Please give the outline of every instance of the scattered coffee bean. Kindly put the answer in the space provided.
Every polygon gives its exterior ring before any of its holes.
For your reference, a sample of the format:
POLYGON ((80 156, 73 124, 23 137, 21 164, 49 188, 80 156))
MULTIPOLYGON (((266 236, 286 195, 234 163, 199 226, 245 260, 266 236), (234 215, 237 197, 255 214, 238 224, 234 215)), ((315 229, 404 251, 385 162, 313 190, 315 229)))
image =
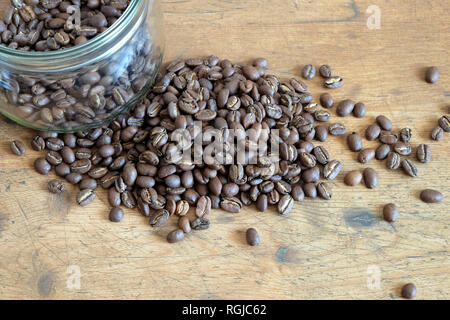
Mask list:
POLYGON ((371 141, 375 140, 380 136, 381 130, 380 126, 377 125, 377 124, 373 124, 369 126, 368 126, 365 132, 365 136, 367 140, 371 141))
POLYGON ((403 142, 407 143, 411 141, 411 135, 412 137, 411 129, 409 128, 402 128, 400 132, 400 140, 403 142))
POLYGON ((246 237, 247 243, 251 246, 255 246, 259 245, 260 242, 260 238, 258 233, 256 229, 252 228, 248 228, 246 232, 246 237))
POLYGON ((349 115, 353 111, 355 104, 355 102, 349 99, 348 99, 341 101, 338 105, 336 109, 336 113, 341 117, 345 117, 349 115))
POLYGON ((34 167, 37 172, 43 175, 48 175, 51 169, 51 165, 48 163, 46 159, 41 157, 42 158, 37 158, 34 163, 34 167))
POLYGON ((304 79, 310 80, 314 78, 316 73, 316 69, 313 65, 309 64, 307 65, 305 65, 302 70, 302 75, 304 79))
POLYGON ((316 187, 318 195, 323 199, 327 200, 331 200, 332 196, 332 193, 330 188, 327 183, 323 182, 319 182, 316 187))
POLYGON ((85 206, 92 202, 95 198, 95 194, 94 190, 90 189, 84 189, 79 192, 76 199, 78 204, 82 206, 85 206))
POLYGON ((344 183, 349 186, 354 186, 360 184, 360 183, 362 179, 362 175, 360 171, 358 170, 354 170, 347 173, 344 178, 344 183))
POLYGON ((342 168, 342 165, 340 161, 336 160, 330 160, 325 166, 323 170, 323 174, 324 178, 328 180, 332 180, 336 178, 342 168))
POLYGON ((304 195, 309 198, 316 198, 317 196, 317 188, 315 184, 313 183, 307 183, 305 184, 304 184, 302 188, 303 188, 304 195))
POLYGON ((203 230, 208 229, 210 225, 210 221, 208 219, 204 218, 197 218, 197 219, 191 222, 191 228, 194 230, 203 230))
POLYGON ((18 140, 15 140, 10 143, 10 148, 13 154, 20 156, 24 155, 26 150, 25 146, 22 142, 18 140))
POLYGON ((411 160, 407 159, 403 159, 401 162, 401 164, 403 171, 407 174, 412 177, 417 177, 418 175, 418 170, 417 168, 411 160))
POLYGON ((430 162, 431 158, 431 149, 429 145, 424 144, 420 144, 418 147, 416 152, 417 160, 422 163, 426 163, 430 162))
POLYGON ((389 145, 385 144, 381 144, 375 151, 375 158, 378 160, 382 160, 386 159, 390 151, 391 151, 391 147, 389 145))
POLYGON ((355 104, 353 110, 353 115, 358 118, 363 118, 366 114, 366 107, 364 103, 360 102, 359 102, 355 104))
POLYGON ((64 191, 65 187, 64 183, 63 182, 59 180, 53 179, 48 182, 48 189, 51 193, 58 194, 62 193, 64 191))
POLYGON ((320 65, 319 71, 320 75, 324 78, 328 78, 331 77, 333 72, 330 66, 326 65, 322 65, 321 67, 320 65))
POLYGON ((376 117, 376 121, 377 123, 383 130, 388 131, 392 130, 392 124, 390 120, 385 116, 384 115, 380 115, 376 117))
POLYGON ((397 142, 394 146, 394 150, 399 154, 405 156, 407 156, 411 154, 412 150, 411 146, 407 143, 401 142, 397 142))
POLYGON ((401 296, 404 298, 408 299, 412 299, 417 296, 417 291, 416 287, 413 283, 409 283, 405 285, 404 285, 401 290, 401 296))
POLYGON ((340 123, 332 123, 334 124, 330 124, 329 128, 329 132, 330 134, 335 136, 342 135, 346 133, 346 129, 344 125, 340 123))
POLYGON ((442 128, 443 127, 437 126, 431 131, 431 138, 436 141, 438 141, 442 140, 444 132, 442 128))
POLYGON ((153 227, 159 227, 165 224, 168 220, 170 216, 169 211, 165 209, 162 209, 155 211, 151 214, 150 215, 149 224, 153 227))
POLYGON ((386 204, 383 208, 383 214, 384 220, 388 221, 389 222, 395 222, 398 218, 398 209, 396 205, 392 203, 388 203, 390 204, 386 204))
POLYGON ((334 103, 334 100, 331 94, 327 93, 322 93, 320 97, 320 101, 321 105, 325 108, 329 108, 333 107, 334 103))
POLYGON ((190 233, 191 231, 191 226, 189 218, 185 216, 183 216, 179 218, 178 223, 178 227, 185 233, 190 233))
POLYGON ((363 172, 363 176, 366 187, 370 189, 376 188, 378 184, 378 176, 375 170, 371 168, 365 168, 363 172))
POLYGON ((385 144, 392 145, 396 144, 398 140, 398 135, 395 133, 391 131, 387 131, 383 130, 380 132, 379 139, 380 141, 385 144))
POLYGON ((375 157, 375 150, 372 148, 368 148, 361 150, 358 155, 358 161, 361 163, 365 164, 367 163, 375 157))
POLYGON ((426 82, 430 83, 434 83, 438 81, 439 77, 439 71, 437 67, 433 66, 434 67, 429 67, 426 71, 425 78, 426 82))
POLYGON ((443 115, 438 121, 439 126, 446 132, 450 132, 450 116, 446 115, 443 115))
POLYGON ((430 203, 437 203, 442 201, 443 197, 442 193, 436 190, 430 189, 424 189, 420 194, 420 198, 423 202, 430 203))
POLYGON ((347 143, 351 151, 355 151, 353 152, 360 151, 362 148, 362 141, 361 137, 358 133, 354 132, 353 132, 347 136, 347 143))
POLYGON ((184 234, 183 230, 179 229, 178 229, 171 231, 167 236, 167 241, 170 243, 175 243, 180 241, 184 239, 184 234))
POLYGON ((278 203, 278 212, 283 215, 287 215, 291 210, 293 206, 294 202, 294 199, 288 194, 287 194, 282 197, 281 197, 279 202, 278 203))
POLYGON ((109 213, 109 220, 112 222, 120 222, 123 218, 124 214, 122 209, 118 207, 112 207, 109 213))
POLYGON ((334 89, 338 88, 342 86, 344 81, 343 80, 340 76, 333 76, 325 80, 324 85, 325 87, 330 89, 334 89))
POLYGON ((386 159, 386 166, 388 169, 395 170, 399 168, 401 164, 402 159, 401 159, 400 155, 395 152, 389 152, 389 153, 386 159))

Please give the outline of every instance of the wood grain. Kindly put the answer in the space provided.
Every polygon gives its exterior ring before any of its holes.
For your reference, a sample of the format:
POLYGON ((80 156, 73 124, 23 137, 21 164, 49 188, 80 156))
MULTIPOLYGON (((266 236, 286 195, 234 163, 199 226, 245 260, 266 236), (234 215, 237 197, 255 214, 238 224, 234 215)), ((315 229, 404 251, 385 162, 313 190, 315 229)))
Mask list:
MULTIPOLYGON (((8 142, 17 137, 28 143, 33 133, 16 125, 0 123, 0 298, 5 299, 159 299, 398 299, 403 283, 414 282, 418 289, 418 299, 450 299, 449 257, 450 135, 446 134, 441 142, 430 141, 429 134, 441 115, 450 111, 450 63, 448 51, 450 46, 449 1, 386 1, 315 0, 269 1, 172 0, 161 2, 165 17, 166 61, 179 57, 202 57, 212 53, 231 60, 245 62, 260 56, 268 57, 271 72, 283 77, 298 76, 303 64, 330 64, 345 80, 344 86, 332 92, 337 102, 348 97, 368 105, 368 115, 362 119, 333 117, 333 121, 342 121, 349 130, 361 132, 380 113, 391 118, 396 129, 411 127, 413 134, 413 146, 426 142, 432 147, 432 163, 418 165, 420 176, 414 179, 399 172, 388 172, 381 161, 368 164, 378 171, 380 183, 377 189, 369 190, 362 186, 351 188, 343 185, 343 174, 355 168, 363 168, 345 145, 345 138, 330 137, 325 144, 333 156, 343 160, 343 172, 333 184, 333 201, 307 200, 296 204, 289 216, 281 217, 273 211, 258 214, 253 206, 236 215, 219 211, 213 211, 211 229, 192 233, 181 244, 169 245, 164 237, 175 225, 175 219, 161 229, 152 229, 136 211, 127 210, 123 223, 113 224, 106 219, 109 210, 105 193, 100 191, 96 201, 85 209, 76 206, 72 187, 61 196, 50 195, 46 190, 47 178, 34 173, 32 164, 38 153, 28 148, 26 156, 21 158, 11 155, 8 142), (437 188, 443 192, 445 200, 438 204, 424 204, 417 195, 425 187, 437 188), (396 202, 400 208, 400 219, 393 224, 382 221, 381 207, 388 202, 396 202), (367 29, 367 7, 377 4, 381 10, 381 29, 367 29), (442 73, 439 82, 431 86, 423 81, 424 67, 437 65, 442 73), (250 226, 259 230, 262 243, 256 248, 245 244, 245 231, 250 226), (67 286, 70 276, 77 267, 81 273, 80 289, 67 286), (380 270, 380 288, 370 289, 366 282, 376 270, 380 270)), ((316 99, 324 91, 317 77, 308 83, 316 99)), ((377 145, 364 141, 365 146, 377 145)))

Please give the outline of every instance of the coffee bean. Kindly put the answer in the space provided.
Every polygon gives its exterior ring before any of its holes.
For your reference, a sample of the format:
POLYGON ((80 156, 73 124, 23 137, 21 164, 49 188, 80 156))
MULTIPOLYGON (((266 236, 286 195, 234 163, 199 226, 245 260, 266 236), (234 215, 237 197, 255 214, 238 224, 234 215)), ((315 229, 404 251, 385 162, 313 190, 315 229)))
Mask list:
POLYGON ((329 128, 329 132, 330 134, 335 136, 342 135, 346 133, 346 129, 344 125, 340 123, 332 123, 334 124, 330 124, 329 128))
POLYGON ((197 217, 200 218, 205 217, 209 215, 211 211, 211 199, 207 196, 202 196, 198 199, 197 204, 196 210, 195 212, 197 217))
POLYGON ((376 140, 379 136, 381 132, 381 128, 376 124, 371 124, 373 125, 368 126, 365 132, 365 136, 367 140, 371 141, 376 140))
POLYGON ((334 104, 334 100, 331 94, 327 93, 322 93, 320 97, 320 101, 321 105, 325 108, 331 108, 334 104))
POLYGON ((246 232, 246 237, 247 243, 251 246, 256 246, 260 244, 260 238, 258 233, 256 229, 252 228, 248 228, 246 232))
POLYGON ((97 187, 97 183, 95 179, 88 178, 84 178, 79 184, 79 188, 80 190, 89 189, 95 190, 97 187))
POLYGON ((291 195, 295 202, 296 201, 301 201, 303 200, 305 195, 303 190, 301 186, 300 185, 296 185, 292 187, 291 195))
POLYGON ((175 243, 180 241, 184 239, 184 234, 183 230, 179 229, 178 229, 171 231, 167 236, 167 241, 170 243, 175 243))
POLYGON ((342 165, 340 161, 336 160, 332 160, 326 164, 323 170, 323 174, 325 179, 330 180, 332 180, 336 178, 342 168, 342 165))
POLYGON ((159 227, 165 224, 168 220, 170 216, 169 212, 165 209, 161 209, 156 211, 151 214, 150 215, 149 224, 153 227, 159 227))
POLYGON ((64 191, 65 187, 64 183, 62 181, 54 179, 55 180, 50 180, 48 183, 48 189, 51 193, 58 194, 62 193, 64 191))
POLYGON ((84 189, 79 192, 76 199, 78 204, 82 206, 86 206, 94 200, 96 195, 95 194, 94 190, 90 189, 84 189))
POLYGON ((437 126, 431 132, 431 138, 436 141, 438 141, 442 140, 444 132, 442 128, 443 127, 437 126))
POLYGON ((303 185, 302 188, 305 196, 311 198, 316 198, 317 196, 317 188, 315 184, 313 183, 307 183, 303 185))
POLYGON ((328 136, 328 128, 322 125, 320 125, 315 127, 315 139, 322 142, 325 142, 328 136))
POLYGON ((82 179, 82 175, 77 173, 69 173, 69 174, 65 176, 65 178, 69 183, 74 184, 78 184, 82 179))
POLYGON ((316 73, 316 69, 313 65, 309 64, 307 65, 305 65, 302 70, 302 75, 304 79, 310 80, 314 78, 316 73))
POLYGON ((362 148, 362 140, 359 134, 355 132, 353 132, 347 136, 347 143, 351 151, 355 151, 353 152, 360 151, 362 148))
POLYGON ((77 173, 82 174, 86 174, 91 168, 92 164, 90 160, 88 159, 84 159, 80 160, 77 160, 73 162, 70 166, 71 171, 77 173))
POLYGON ((321 67, 320 65, 319 71, 320 75, 324 78, 328 78, 331 77, 333 72, 332 71, 331 67, 327 65, 322 65, 321 67))
POLYGON ((349 186, 353 186, 357 185, 361 182, 362 178, 362 175, 360 171, 358 170, 354 170, 347 173, 344 178, 344 183, 349 186))
POLYGON ((191 224, 188 217, 184 216, 182 217, 180 217, 178 221, 178 227, 185 233, 190 233, 191 231, 191 224))
POLYGON ((240 212, 242 208, 242 204, 240 200, 234 197, 229 197, 231 198, 224 198, 220 203, 220 207, 224 210, 231 213, 238 213, 240 212))
POLYGON ((410 142, 412 133, 410 128, 402 128, 400 132, 400 139, 401 141, 406 143, 410 142))
POLYGON ((189 209, 189 204, 188 202, 184 200, 181 200, 177 202, 176 207, 175 214, 176 214, 180 216, 184 216, 188 213, 189 209))
POLYGON ((420 192, 420 198, 423 202, 430 203, 437 203, 442 201, 443 197, 442 193, 436 190, 430 189, 426 189, 420 192))
POLYGON ((26 150, 25 146, 22 142, 18 140, 15 140, 10 143, 10 148, 13 154, 20 156, 24 155, 26 150))
POLYGON ((41 151, 45 149, 45 140, 40 136, 35 136, 32 140, 31 145, 33 149, 33 150, 37 151, 41 151))
POLYGON ((293 206, 294 202, 294 200, 291 196, 287 194, 280 198, 280 201, 278 202, 278 206, 277 208, 279 213, 283 215, 287 215, 291 210, 293 206))
POLYGON ((450 116, 446 115, 443 115, 438 121, 439 126, 446 132, 450 132, 450 116))
POLYGON ((363 176, 366 187, 370 189, 376 188, 378 184, 378 176, 375 170, 371 168, 367 168, 363 170, 363 176))
POLYGON ((258 211, 263 212, 264 212, 267 210, 268 204, 268 196, 265 194, 260 194, 257 199, 256 203, 256 207, 258 211))
POLYGON ((438 81, 439 77, 439 71, 437 67, 433 66, 434 67, 429 67, 426 71, 425 78, 426 82, 430 83, 434 83, 438 81))
POLYGON ((413 283, 409 283, 405 285, 404 285, 401 290, 401 296, 404 298, 408 299, 412 299, 417 296, 417 291, 416 287, 413 283))
POLYGON ((391 150, 390 146, 386 144, 381 144, 375 151, 375 158, 378 160, 382 160, 386 159, 386 158, 391 150))
POLYGON ((403 171, 407 174, 412 177, 416 177, 418 176, 418 172, 417 168, 411 160, 407 159, 403 159, 401 162, 401 164, 403 171))
POLYGON ((347 99, 348 100, 344 100, 339 103, 336 109, 336 113, 341 117, 345 117, 349 115, 353 111, 355 104, 355 102, 351 100, 347 99))
POLYGON ((316 187, 318 195, 323 199, 328 200, 330 200, 332 197, 332 193, 330 188, 327 183, 323 182, 319 182, 316 187))
POLYGON ((380 132, 379 139, 380 141, 385 144, 392 145, 396 144, 398 140, 398 135, 395 133, 391 131, 387 131, 383 130, 380 132))
POLYGON ((361 163, 365 164, 367 163, 375 157, 375 150, 372 148, 368 148, 361 150, 358 155, 358 161, 361 163))
POLYGON ((382 129, 388 131, 392 130, 392 124, 390 120, 385 116, 384 115, 380 115, 376 117, 376 121, 377 123, 381 128, 382 129))
POLYGON ((334 89, 338 88, 342 86, 344 81, 343 80, 340 76, 333 76, 324 81, 324 85, 325 87, 330 89, 334 89))
POLYGON ((194 230, 203 230, 208 229, 210 225, 210 221, 208 219, 204 218, 197 218, 197 219, 191 222, 191 228, 194 230))
POLYGON ((394 145, 394 149, 398 154, 406 156, 411 154, 412 150, 411 146, 407 143, 402 142, 398 142, 394 145))
POLYGON ((355 117, 360 118, 364 117, 366 114, 366 107, 364 103, 360 102, 359 102, 355 104, 352 112, 355 117))
POLYGON ((386 204, 383 208, 383 214, 384 220, 388 221, 389 222, 395 222, 398 218, 398 209, 396 205, 392 203, 388 203, 390 204, 386 204))
POLYGON ((116 206, 112 208, 111 209, 109 215, 109 220, 112 222, 120 222, 123 218, 124 214, 122 209, 116 206))
POLYGON ((51 165, 48 163, 46 159, 41 157, 42 158, 37 158, 34 163, 34 167, 37 172, 43 175, 48 175, 51 169, 51 165))
POLYGON ((388 169, 395 170, 399 168, 401 164, 401 160, 402 162, 400 155, 395 152, 389 152, 389 153, 386 159, 386 166, 388 169))
POLYGON ((328 151, 322 146, 318 146, 313 149, 313 153, 317 161, 318 162, 323 165, 325 165, 329 162, 330 158, 328 151))
POLYGON ((431 149, 429 145, 424 144, 420 144, 418 147, 416 152, 417 160, 422 163, 426 163, 430 162, 431 158, 431 149))

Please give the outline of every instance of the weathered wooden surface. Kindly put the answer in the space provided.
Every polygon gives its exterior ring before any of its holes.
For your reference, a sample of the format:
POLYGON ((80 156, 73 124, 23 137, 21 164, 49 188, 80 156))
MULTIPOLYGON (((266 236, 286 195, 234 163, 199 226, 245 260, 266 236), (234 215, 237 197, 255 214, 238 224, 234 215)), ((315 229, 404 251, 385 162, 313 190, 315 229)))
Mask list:
MULTIPOLYGON (((348 151, 342 138, 330 137, 326 143, 333 156, 344 161, 343 173, 333 184, 333 201, 307 200, 296 204, 289 217, 281 217, 273 212, 259 213, 252 207, 236 215, 217 211, 212 214, 212 227, 207 231, 193 233, 179 244, 169 245, 164 237, 175 225, 175 219, 163 228, 152 230, 138 212, 127 210, 123 223, 113 224, 107 221, 108 206, 105 194, 101 192, 95 202, 85 209, 76 206, 72 187, 61 196, 50 195, 46 190, 47 178, 33 172, 32 163, 39 154, 29 149, 23 159, 10 154, 8 144, 14 136, 28 142, 33 133, 18 126, 0 123, 0 295, 1 299, 22 298, 73 298, 88 299, 95 298, 268 299, 356 299, 399 299, 399 288, 406 282, 414 282, 418 288, 418 299, 450 299, 449 256, 450 133, 440 142, 431 141, 428 134, 441 114, 449 112, 450 98, 450 28, 449 19, 450 5, 449 1, 353 1, 346 0, 242 1, 163 1, 167 41, 166 61, 177 57, 204 56, 211 53, 236 61, 246 61, 261 56, 269 58, 270 71, 283 77, 298 76, 300 67, 306 63, 329 63, 345 80, 344 87, 333 92, 336 101, 346 98, 364 101, 368 107, 368 114, 363 120, 350 117, 341 120, 350 130, 361 132, 380 113, 393 119, 395 128, 410 127, 413 131, 413 144, 428 143, 432 145, 432 164, 418 165, 421 177, 412 179, 399 172, 388 172, 381 161, 369 164, 379 172, 380 186, 373 191, 361 186, 350 188, 343 184, 343 174, 352 169, 364 167, 355 162, 356 155, 348 151), (423 187, 434 187, 444 192, 445 200, 439 204, 424 204, 417 197, 423 187), (397 202, 400 208, 400 219, 392 225, 381 220, 381 208, 387 202, 397 202), (366 9, 374 4, 381 8, 381 29, 368 30, 366 9), (263 240, 259 247, 250 247, 245 244, 245 230, 249 227, 257 227, 263 240), (424 67, 438 65, 442 76, 436 85, 423 82, 424 67), (81 273, 80 289, 70 286, 70 276, 78 267, 81 273), (368 287, 367 281, 375 276, 380 270, 380 288, 368 287)), ((318 79, 308 82, 316 98, 323 92, 318 79)), ((375 145, 364 140, 365 147, 375 145)))

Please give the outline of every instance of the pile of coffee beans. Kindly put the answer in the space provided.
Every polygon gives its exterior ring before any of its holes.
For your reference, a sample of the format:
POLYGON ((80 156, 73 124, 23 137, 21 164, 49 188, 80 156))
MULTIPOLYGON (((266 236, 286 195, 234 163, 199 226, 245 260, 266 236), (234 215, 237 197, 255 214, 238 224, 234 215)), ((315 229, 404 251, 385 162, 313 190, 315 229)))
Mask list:
MULTIPOLYGON (((152 38, 145 21, 134 36, 116 52, 104 60, 88 65, 75 72, 60 72, 57 78, 41 74, 20 75, 6 70, 0 71, 0 97, 9 103, 8 111, 36 126, 50 130, 70 130, 86 126, 96 126, 118 112, 148 85, 156 71, 161 54, 159 48, 153 45, 152 38)), ((121 16, 128 6, 130 0, 114 0, 94 1, 90 0, 52 1, 14 0, 4 13, 3 20, 0 20, 0 44, 9 48, 27 51, 50 51, 66 49, 84 43, 107 29, 121 16), (79 25, 73 21, 76 14, 80 15, 79 25)))

